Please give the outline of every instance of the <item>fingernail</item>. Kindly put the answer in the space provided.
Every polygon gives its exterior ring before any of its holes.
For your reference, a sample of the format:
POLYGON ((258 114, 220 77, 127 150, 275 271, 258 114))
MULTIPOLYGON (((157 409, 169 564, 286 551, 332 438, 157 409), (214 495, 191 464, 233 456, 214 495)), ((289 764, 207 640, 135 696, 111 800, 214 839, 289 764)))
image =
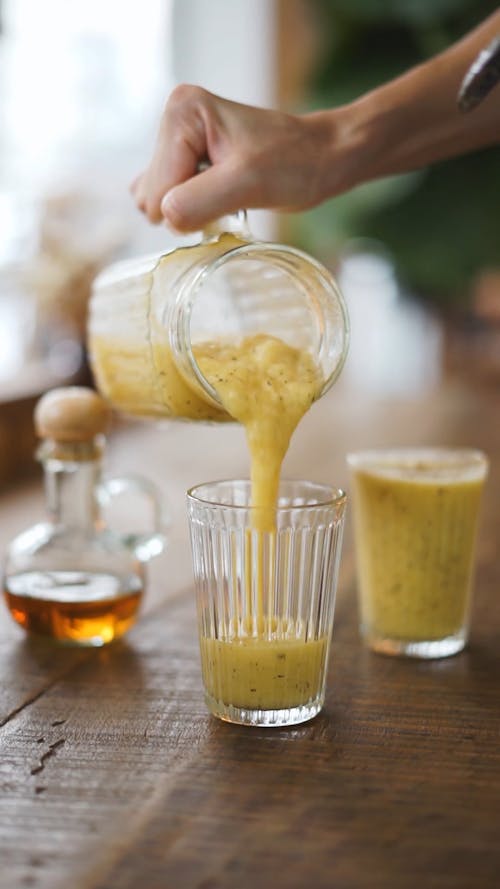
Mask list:
POLYGON ((170 191, 166 193, 162 199, 161 204, 161 211, 164 216, 168 215, 169 210, 171 205, 170 196, 170 191))
POLYGON ((176 227, 175 223, 172 220, 172 215, 175 219, 176 214, 175 207, 170 197, 171 193, 169 190, 163 197, 160 207, 163 218, 164 225, 174 234, 182 234, 182 230, 176 227))

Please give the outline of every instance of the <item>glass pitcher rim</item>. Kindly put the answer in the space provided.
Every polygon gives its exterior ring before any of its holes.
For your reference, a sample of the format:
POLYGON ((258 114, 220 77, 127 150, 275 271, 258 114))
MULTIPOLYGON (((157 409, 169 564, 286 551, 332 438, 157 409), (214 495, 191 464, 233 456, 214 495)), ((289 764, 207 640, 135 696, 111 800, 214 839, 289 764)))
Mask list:
MULTIPOLYGON (((347 359, 350 337, 350 322, 346 303, 341 291, 333 275, 324 264, 299 248, 290 245, 260 240, 251 240, 230 248, 208 263, 201 263, 194 276, 184 281, 176 295, 175 303, 178 310, 182 306, 183 310, 180 314, 180 328, 191 373, 205 395, 208 393, 215 405, 220 408, 221 402, 219 395, 200 370, 191 345, 190 328, 191 316, 196 294, 202 285, 203 281, 237 256, 251 253, 258 254, 283 254, 300 259, 314 268, 319 275, 325 280, 326 290, 333 292, 340 312, 343 332, 343 347, 333 370, 325 379, 315 400, 319 400, 332 386, 339 376, 347 359)), ((171 330, 170 345, 175 355, 177 353, 171 330)), ((176 331, 177 337, 179 333, 179 326, 176 331)))

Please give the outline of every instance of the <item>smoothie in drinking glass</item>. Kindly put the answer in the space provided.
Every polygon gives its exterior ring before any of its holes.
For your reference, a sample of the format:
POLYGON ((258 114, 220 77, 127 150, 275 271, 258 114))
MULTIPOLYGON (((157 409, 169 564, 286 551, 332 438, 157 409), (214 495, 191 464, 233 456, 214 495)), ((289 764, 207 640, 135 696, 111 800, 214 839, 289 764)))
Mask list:
POLYGON ((352 475, 360 618, 362 636, 371 648, 382 653, 427 657, 447 656, 460 651, 467 641, 476 534, 481 494, 488 467, 487 457, 478 450, 442 448, 399 448, 401 449, 364 451, 350 454, 348 460, 352 475))

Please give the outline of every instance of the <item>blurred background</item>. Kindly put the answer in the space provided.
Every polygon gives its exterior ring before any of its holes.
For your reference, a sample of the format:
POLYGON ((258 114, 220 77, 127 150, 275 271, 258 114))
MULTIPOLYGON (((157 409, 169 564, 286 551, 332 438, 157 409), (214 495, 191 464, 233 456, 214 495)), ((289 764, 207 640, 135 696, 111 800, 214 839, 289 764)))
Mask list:
MULTIPOLYGON (((0 0, 0 464, 0 482, 9 481, 32 465, 31 408, 42 391, 65 382, 89 380, 85 351, 85 317, 92 279, 103 266, 118 257, 163 250, 181 242, 164 229, 151 226, 136 211, 127 191, 130 182, 148 161, 165 97, 177 82, 192 82, 239 101, 300 112, 345 102, 440 51, 496 9, 496 4, 485 0, 283 0, 84 0, 0 0)), ((492 148, 430 169, 373 183, 306 213, 280 218, 252 212, 250 225, 257 236, 284 240, 302 247, 336 270, 350 307, 353 346, 341 384, 354 392, 424 393, 443 372, 456 369, 497 384, 500 376, 500 148, 492 148)))

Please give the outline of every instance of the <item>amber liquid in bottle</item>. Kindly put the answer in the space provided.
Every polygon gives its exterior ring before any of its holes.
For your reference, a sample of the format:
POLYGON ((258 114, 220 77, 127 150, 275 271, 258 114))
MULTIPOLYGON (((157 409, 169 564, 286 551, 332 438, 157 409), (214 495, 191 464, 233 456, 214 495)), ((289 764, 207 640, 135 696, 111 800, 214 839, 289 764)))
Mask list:
POLYGON ((96 646, 106 644, 122 636, 135 621, 143 593, 141 580, 135 575, 123 578, 110 574, 98 574, 65 571, 43 572, 38 571, 16 574, 7 579, 4 592, 8 608, 14 620, 29 632, 44 635, 68 644, 96 646))
POLYGON ((143 595, 144 581, 143 559, 150 543, 156 553, 161 551, 163 538, 158 534, 121 534, 108 529, 100 507, 113 496, 129 489, 143 493, 153 505, 156 525, 158 521, 159 505, 150 485, 137 477, 121 477, 104 483, 101 477, 101 463, 110 409, 97 393, 83 387, 68 387, 47 392, 38 403, 35 412, 35 428, 42 441, 36 455, 43 465, 46 497, 46 520, 28 527, 10 542, 4 561, 4 597, 11 616, 27 632, 42 635, 64 644, 78 646, 102 646, 120 637, 134 624, 143 595))

